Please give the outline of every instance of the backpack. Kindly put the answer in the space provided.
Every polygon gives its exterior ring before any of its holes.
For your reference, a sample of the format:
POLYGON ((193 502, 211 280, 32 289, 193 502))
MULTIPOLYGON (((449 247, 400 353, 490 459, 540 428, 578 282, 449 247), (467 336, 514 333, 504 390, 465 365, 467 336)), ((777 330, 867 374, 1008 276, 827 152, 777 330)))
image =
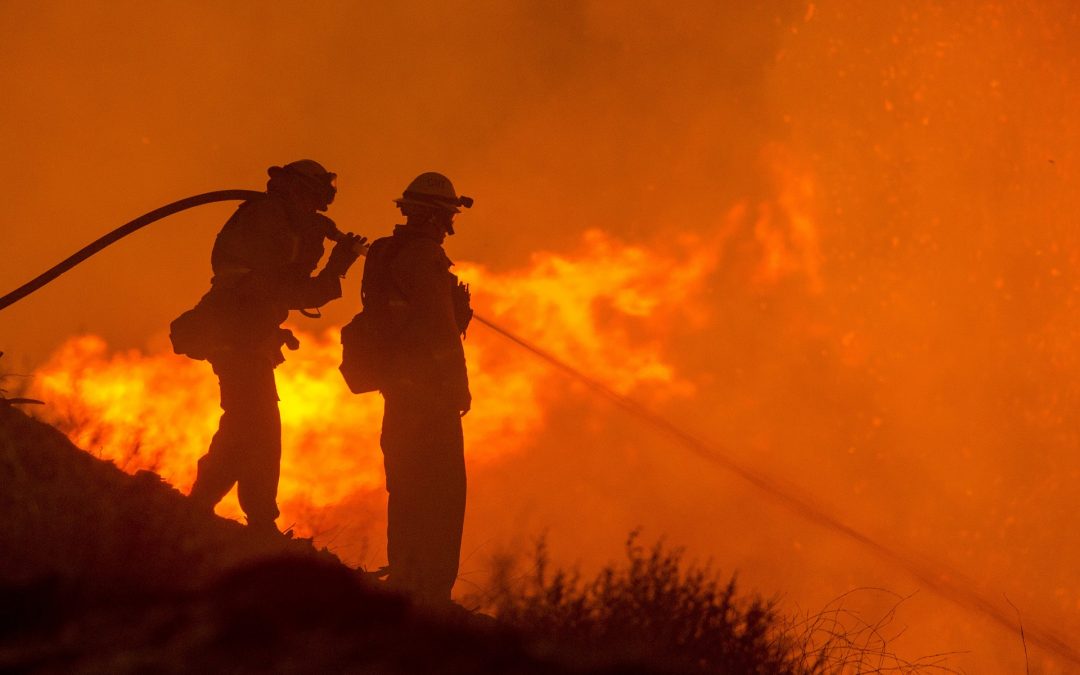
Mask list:
POLYGON ((392 298, 399 295, 389 273, 389 265, 399 247, 392 244, 392 236, 373 242, 367 254, 363 273, 361 297, 363 310, 341 329, 342 359, 339 369, 350 391, 357 394, 375 391, 382 388, 391 356, 391 348, 397 331, 389 307, 392 298))
POLYGON ((341 329, 342 359, 339 369, 351 392, 357 394, 370 392, 378 390, 382 381, 379 360, 380 347, 376 328, 370 314, 361 311, 341 329))

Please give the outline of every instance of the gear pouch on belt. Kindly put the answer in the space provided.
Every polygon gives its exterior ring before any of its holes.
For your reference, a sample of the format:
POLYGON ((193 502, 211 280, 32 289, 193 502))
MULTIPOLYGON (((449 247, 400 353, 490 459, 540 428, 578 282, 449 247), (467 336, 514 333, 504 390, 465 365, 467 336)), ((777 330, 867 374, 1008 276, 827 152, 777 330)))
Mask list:
POLYGON ((341 329, 342 362, 339 368, 350 390, 357 394, 375 391, 380 389, 382 357, 378 333, 371 315, 362 311, 341 329))
POLYGON ((221 298, 214 298, 212 292, 206 294, 194 308, 183 313, 170 324, 170 339, 175 353, 199 360, 206 360, 210 354, 223 348, 228 341, 229 324, 234 318, 229 316, 228 308, 224 307, 221 298))

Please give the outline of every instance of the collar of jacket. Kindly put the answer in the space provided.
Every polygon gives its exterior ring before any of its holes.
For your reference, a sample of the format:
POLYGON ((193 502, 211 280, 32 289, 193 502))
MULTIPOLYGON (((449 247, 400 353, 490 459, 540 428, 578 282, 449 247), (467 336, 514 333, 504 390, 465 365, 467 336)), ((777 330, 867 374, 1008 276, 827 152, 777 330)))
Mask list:
POLYGON ((307 211, 301 208, 295 202, 279 192, 266 192, 266 198, 278 205, 284 213, 289 227, 293 232, 300 234, 304 233, 305 229, 304 225, 310 220, 312 216, 317 215, 314 211, 307 211))
POLYGON ((422 231, 411 228, 403 224, 399 224, 394 227, 392 236, 400 240, 424 241, 436 246, 442 255, 442 257, 448 269, 455 264, 446 254, 445 250, 440 242, 434 236, 422 231))
POLYGON ((393 236, 398 236, 415 239, 424 239, 432 241, 442 246, 435 235, 427 232, 421 231, 403 224, 399 224, 394 226, 393 236))

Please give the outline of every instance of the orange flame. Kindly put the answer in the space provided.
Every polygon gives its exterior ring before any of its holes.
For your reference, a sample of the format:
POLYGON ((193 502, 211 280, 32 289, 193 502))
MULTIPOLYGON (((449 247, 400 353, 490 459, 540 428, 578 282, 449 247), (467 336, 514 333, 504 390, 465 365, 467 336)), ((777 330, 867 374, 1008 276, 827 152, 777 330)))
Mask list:
MULTIPOLYGON (((5 35, 7 161, 5 220, 4 238, 3 287, 12 289, 105 228, 170 199, 216 187, 260 185, 264 166, 311 153, 349 176, 331 215, 344 225, 381 219, 421 157, 438 159, 465 191, 481 197, 450 254, 494 265, 494 255, 559 242, 514 272, 463 264, 481 313, 758 466, 788 477, 865 529, 941 556, 1015 602, 1028 626, 1041 614, 1080 636, 1077 409, 1080 398, 1080 237, 1077 233, 1080 97, 1075 3, 975 2, 823 3, 800 3, 562 3, 514 3, 485 17, 432 3, 409 10, 346 9, 339 24, 365 27, 364 40, 272 10, 253 29, 241 3, 217 3, 211 17, 165 8, 134 15, 119 2, 87 10, 78 3, 0 3, 25 29, 5 35), (427 36, 430 50, 398 50, 403 17, 427 36), (501 236, 504 222, 517 223, 513 235, 469 250, 470 237, 501 236), (590 228, 620 235, 571 239, 590 228), (266 72, 295 74, 264 86, 266 72), (265 49, 268 36, 295 49, 265 49)), ((767 510, 741 511, 752 499, 728 478, 703 470, 477 325, 467 338, 476 409, 465 419, 471 478, 466 547, 550 528, 554 560, 598 564, 617 551, 603 542, 638 524, 742 574, 746 582, 812 607, 859 582, 912 591, 911 580, 767 510)), ((208 367, 151 350, 134 354, 80 338, 55 353, 34 393, 82 444, 130 469, 153 465, 184 489, 218 419, 217 390, 208 367)), ((334 333, 311 335, 278 373, 286 419, 282 525, 296 523, 336 547, 377 531, 383 514, 377 398, 342 394, 334 333)), ((0 318, 8 367, 24 353, 35 364, 54 339, 87 324, 113 346, 140 344, 183 308, 173 303, 201 290, 210 239, 227 212, 204 211, 135 239, 0 318), (123 291, 123 306, 103 292, 83 293, 76 283, 123 291)), ((909 604, 911 652, 970 651, 949 665, 970 672, 1019 672, 1026 658, 1021 641, 922 595, 909 604)), ((1032 671, 1063 672, 1059 665, 1032 651, 1032 671)), ((342 319, 355 296, 327 311, 342 319)))
MULTIPOLYGON (((701 321, 707 310, 701 299, 733 233, 762 227, 750 224, 744 206, 732 208, 707 237, 689 236, 671 246, 644 247, 624 244, 597 230, 587 231, 576 254, 537 253, 527 270, 500 274, 474 264, 459 265, 459 276, 472 285, 476 309, 625 393, 645 384, 653 397, 692 397, 695 385, 677 372, 664 353, 672 321, 701 321)), ((130 472, 149 468, 186 493, 194 480, 197 459, 206 451, 220 415, 216 380, 207 365, 169 354, 111 353, 103 340, 93 335, 70 339, 36 375, 36 391, 50 403, 46 416, 66 430, 74 442, 130 472)), ((378 395, 351 395, 337 371, 341 353, 335 327, 315 335, 296 329, 302 345, 277 371, 283 431, 283 455, 279 496, 284 524, 295 524, 298 535, 312 535, 334 525, 318 514, 379 491, 383 482, 379 435, 382 402, 378 395)), ((523 450, 543 426, 549 403, 560 396, 545 365, 500 343, 497 337, 476 325, 465 341, 475 405, 465 420, 467 454, 473 466, 523 450)), ((772 275, 791 270, 802 260, 786 246, 765 249, 764 259, 783 262, 772 275)), ((219 508, 220 514, 239 519, 242 515, 232 495, 219 508)), ((770 227, 792 224, 811 228, 809 219, 769 219, 770 227)), ((790 205, 781 201, 775 211, 785 214, 790 205)))

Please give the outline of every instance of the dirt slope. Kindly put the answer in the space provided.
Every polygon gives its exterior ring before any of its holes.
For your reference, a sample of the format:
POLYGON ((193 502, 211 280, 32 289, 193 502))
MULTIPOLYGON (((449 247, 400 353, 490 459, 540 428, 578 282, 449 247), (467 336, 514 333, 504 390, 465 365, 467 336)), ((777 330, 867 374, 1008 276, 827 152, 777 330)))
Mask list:
MULTIPOLYGON (((402 598, 376 588, 329 553, 315 550, 308 542, 252 534, 236 522, 202 516, 189 508, 186 498, 148 472, 132 477, 76 448, 60 432, 0 401, 0 672, 362 672, 366 673, 535 672, 599 672, 578 667, 552 650, 464 612, 420 611, 402 598)), ((627 673, 627 665, 608 664, 602 670, 627 673)))

